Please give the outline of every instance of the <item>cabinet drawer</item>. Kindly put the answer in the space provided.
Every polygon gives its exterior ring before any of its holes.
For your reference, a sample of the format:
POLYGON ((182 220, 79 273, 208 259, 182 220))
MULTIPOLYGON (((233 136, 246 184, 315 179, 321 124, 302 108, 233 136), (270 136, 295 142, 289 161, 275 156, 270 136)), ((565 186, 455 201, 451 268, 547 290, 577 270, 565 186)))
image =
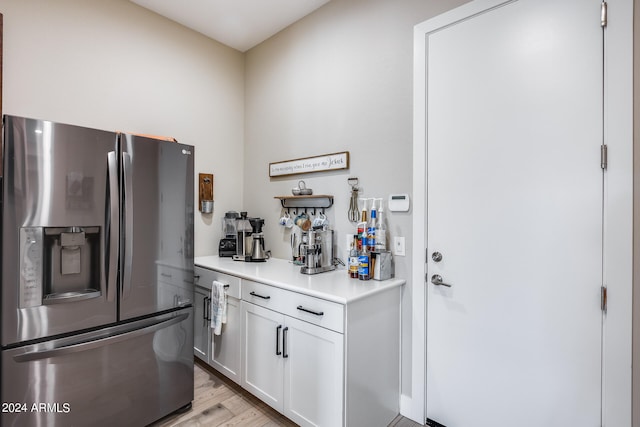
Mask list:
POLYGON ((214 280, 230 286, 227 289, 227 295, 239 299, 241 294, 241 278, 216 271, 197 266, 195 266, 195 280, 197 285, 211 290, 214 280))
POLYGON ((287 315, 340 333, 344 333, 344 306, 337 303, 306 295, 294 292, 288 292, 286 304, 283 313, 287 315))
POLYGON ((282 312, 285 306, 286 291, 279 288, 251 281, 245 279, 242 288, 242 300, 252 303, 256 305, 268 308, 275 311, 282 312))
POLYGON ((322 327, 342 333, 344 332, 344 306, 340 304, 324 300, 310 296, 255 282, 244 280, 242 290, 242 299, 255 304, 322 327))

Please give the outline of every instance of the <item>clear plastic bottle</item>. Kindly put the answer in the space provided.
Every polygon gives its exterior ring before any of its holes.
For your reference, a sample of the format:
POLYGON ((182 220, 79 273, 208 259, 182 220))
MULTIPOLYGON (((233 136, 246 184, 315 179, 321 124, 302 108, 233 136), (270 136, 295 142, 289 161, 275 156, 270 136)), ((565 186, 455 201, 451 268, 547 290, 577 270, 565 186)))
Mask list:
POLYGON ((377 218, 375 228, 376 241, 375 242, 375 250, 379 252, 387 250, 386 239, 386 226, 384 218, 383 201, 382 197, 379 199, 379 208, 377 214, 377 218))

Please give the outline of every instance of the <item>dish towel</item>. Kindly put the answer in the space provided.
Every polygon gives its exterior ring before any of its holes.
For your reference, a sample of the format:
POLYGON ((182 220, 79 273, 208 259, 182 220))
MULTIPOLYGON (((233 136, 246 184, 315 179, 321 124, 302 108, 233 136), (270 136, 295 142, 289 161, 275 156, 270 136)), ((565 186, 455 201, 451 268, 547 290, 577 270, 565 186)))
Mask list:
POLYGON ((227 319, 227 295, 225 287, 223 283, 214 280, 211 292, 211 328, 214 329, 214 335, 220 335, 222 331, 222 324, 226 323, 227 319))

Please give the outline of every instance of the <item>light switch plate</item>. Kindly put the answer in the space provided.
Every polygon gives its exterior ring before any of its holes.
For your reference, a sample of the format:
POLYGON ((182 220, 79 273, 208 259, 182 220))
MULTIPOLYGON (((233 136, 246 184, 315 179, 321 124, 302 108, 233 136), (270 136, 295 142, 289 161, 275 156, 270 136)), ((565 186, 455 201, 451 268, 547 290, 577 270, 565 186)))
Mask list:
POLYGON ((405 238, 401 236, 395 236, 393 240, 393 243, 394 255, 399 256, 404 256, 406 255, 405 248, 405 238))

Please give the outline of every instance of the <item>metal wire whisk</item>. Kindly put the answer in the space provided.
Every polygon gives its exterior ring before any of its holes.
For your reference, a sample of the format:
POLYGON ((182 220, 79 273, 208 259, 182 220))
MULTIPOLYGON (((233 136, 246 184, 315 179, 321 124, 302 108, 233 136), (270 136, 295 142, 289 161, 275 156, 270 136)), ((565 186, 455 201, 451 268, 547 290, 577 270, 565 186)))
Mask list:
POLYGON ((348 179, 348 184, 351 185, 351 196, 348 214, 348 218, 350 222, 358 222, 359 218, 358 203, 358 193, 359 189, 358 184, 358 177, 352 177, 348 179))

